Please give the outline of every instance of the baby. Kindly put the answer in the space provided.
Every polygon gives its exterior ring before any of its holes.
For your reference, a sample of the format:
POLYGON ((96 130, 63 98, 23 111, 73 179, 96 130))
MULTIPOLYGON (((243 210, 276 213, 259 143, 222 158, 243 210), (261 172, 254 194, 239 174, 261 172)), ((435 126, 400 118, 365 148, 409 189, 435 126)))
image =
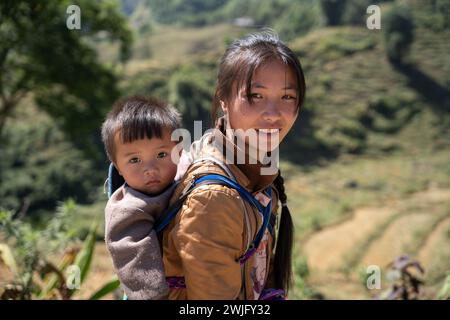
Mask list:
POLYGON ((114 267, 125 293, 129 299, 164 299, 168 292, 157 234, 153 231, 154 222, 164 211, 176 186, 174 179, 177 172, 177 164, 172 161, 171 152, 178 142, 171 140, 172 131, 181 127, 181 117, 176 109, 164 103, 151 98, 139 97, 127 97, 116 102, 102 126, 102 137, 108 157, 126 182, 112 194, 105 208, 105 239, 108 250, 112 258, 114 267))

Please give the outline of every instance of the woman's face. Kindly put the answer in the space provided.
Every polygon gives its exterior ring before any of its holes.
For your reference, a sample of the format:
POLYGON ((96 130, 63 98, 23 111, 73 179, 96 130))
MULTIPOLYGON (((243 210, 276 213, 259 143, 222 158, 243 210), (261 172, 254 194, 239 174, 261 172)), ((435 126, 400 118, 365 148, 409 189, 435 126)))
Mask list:
MULTIPOLYGON (((265 140, 270 150, 274 150, 291 129, 297 117, 298 113, 297 102, 299 97, 297 97, 297 83, 295 74, 291 68, 278 59, 273 59, 256 69, 252 78, 251 87, 251 95, 253 99, 253 103, 249 102, 246 95, 245 84, 240 88, 235 89, 229 102, 222 102, 223 113, 227 113, 229 125, 232 129, 241 129, 245 131, 249 129, 254 129, 259 138, 258 145, 261 141, 261 136, 265 140)), ((248 145, 248 136, 246 140, 248 145)))

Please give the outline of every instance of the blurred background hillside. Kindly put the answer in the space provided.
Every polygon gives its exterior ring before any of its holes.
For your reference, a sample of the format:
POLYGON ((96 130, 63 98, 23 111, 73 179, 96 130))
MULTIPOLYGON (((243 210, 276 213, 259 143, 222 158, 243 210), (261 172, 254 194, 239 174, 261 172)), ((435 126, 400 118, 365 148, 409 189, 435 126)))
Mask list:
MULTIPOLYGON (((299 57, 306 75, 307 89, 306 101, 296 125, 281 148, 281 168, 285 177, 288 200, 296 225, 294 264, 296 283, 289 299, 371 299, 390 288, 394 281, 387 264, 404 254, 419 262, 426 272, 417 276, 424 281, 419 299, 434 299, 442 290, 450 267, 450 0, 210 0, 16 1, 5 0, 0 3, 0 296, 20 298, 87 298, 113 278, 112 265, 103 244, 103 211, 106 200, 103 187, 108 165, 100 139, 100 124, 118 96, 137 94, 153 95, 168 101, 182 111, 185 128, 193 129, 193 120, 202 120, 204 131, 210 126, 209 114, 219 60, 226 47, 233 39, 266 27, 274 29, 299 57), (59 282, 63 277, 71 259, 84 267, 81 289, 68 294, 59 282), (67 9, 73 3, 81 8, 81 30, 70 30, 66 27, 67 9), (382 277, 381 289, 369 290, 366 285, 369 265, 379 265, 382 277), (367 7, 374 4, 381 8, 381 30, 366 27, 367 7), (84 258, 75 255, 71 249, 85 254, 84 258)), ((111 284, 104 292, 111 292, 117 285, 111 284)))

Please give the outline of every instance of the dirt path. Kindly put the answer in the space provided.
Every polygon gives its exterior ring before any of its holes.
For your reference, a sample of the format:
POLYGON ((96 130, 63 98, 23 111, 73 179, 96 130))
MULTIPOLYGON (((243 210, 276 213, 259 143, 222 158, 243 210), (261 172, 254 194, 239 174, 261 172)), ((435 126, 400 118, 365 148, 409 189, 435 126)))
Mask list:
MULTIPOLYGON (((377 231, 377 228, 389 219, 393 217, 403 208, 407 205, 413 202, 420 204, 438 205, 443 202, 450 200, 450 189, 431 189, 415 193, 406 198, 400 199, 392 200, 379 207, 373 207, 357 209, 352 218, 341 223, 324 229, 314 234, 308 239, 303 247, 303 251, 307 258, 309 267, 313 270, 319 271, 334 270, 338 270, 343 266, 345 257, 348 252, 354 251, 357 246, 377 231)), ((378 246, 380 251, 387 250, 385 257, 392 255, 389 247, 378 246)))
POLYGON ((431 226, 433 221, 433 215, 422 213, 416 213, 400 217, 391 223, 386 229, 381 237, 371 243, 361 261, 362 266, 376 265, 383 269, 392 261, 397 257, 403 254, 407 254, 411 255, 411 251, 407 250, 407 246, 413 242, 417 234, 425 227, 431 226))
POLYGON ((349 278, 340 273, 332 272, 315 272, 308 277, 308 284, 313 288, 322 294, 328 299, 339 300, 350 298, 356 300, 370 299, 371 295, 367 291, 359 280, 355 278, 349 278))
POLYGON ((445 250, 450 254, 449 247, 450 249, 450 242, 447 233, 450 228, 450 217, 440 222, 433 231, 427 238, 426 241, 419 251, 417 255, 418 260, 421 261, 425 270, 430 270, 433 266, 439 259, 439 253, 445 250), (447 244, 444 248, 443 244, 447 244))
POLYGON ((313 269, 322 271, 331 270, 338 270, 343 263, 342 259, 346 252, 352 251, 356 245, 364 240, 376 227, 376 226, 395 214, 395 210, 392 208, 365 208, 356 210, 353 217, 349 220, 319 232, 311 236, 306 243, 304 247, 304 253, 307 258, 309 267, 313 269))

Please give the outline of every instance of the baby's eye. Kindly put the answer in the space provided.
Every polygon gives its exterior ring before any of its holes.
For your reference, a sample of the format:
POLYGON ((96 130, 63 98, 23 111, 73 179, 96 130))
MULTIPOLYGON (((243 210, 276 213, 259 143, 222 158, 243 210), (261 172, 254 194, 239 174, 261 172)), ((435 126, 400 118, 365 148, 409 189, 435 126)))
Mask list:
POLYGON ((139 158, 135 157, 133 159, 132 157, 129 161, 129 163, 135 164, 141 162, 141 160, 139 158))
POLYGON ((159 154, 158 152, 157 158, 163 158, 167 156, 169 154, 166 152, 160 152, 159 154))
POLYGON ((298 99, 294 96, 290 95, 284 95, 282 98, 282 99, 287 100, 295 100, 298 99))

